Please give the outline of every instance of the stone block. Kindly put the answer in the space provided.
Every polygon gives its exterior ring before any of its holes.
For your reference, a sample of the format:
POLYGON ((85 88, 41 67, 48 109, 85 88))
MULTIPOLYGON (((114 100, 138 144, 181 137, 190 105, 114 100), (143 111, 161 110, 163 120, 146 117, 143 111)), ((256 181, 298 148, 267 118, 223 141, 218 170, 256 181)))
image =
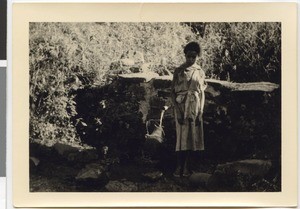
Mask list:
POLYGON ((54 150, 63 158, 71 162, 89 162, 98 159, 98 156, 97 150, 91 147, 87 148, 76 146, 72 146, 67 144, 57 143, 54 146, 54 150))
POLYGON ((202 186, 206 186, 206 185, 208 181, 211 176, 211 174, 205 173, 193 173, 189 178, 190 185, 194 187, 202 186))
POLYGON ((209 179, 207 183, 207 188, 211 191, 216 191, 221 192, 225 191, 229 192, 240 191, 248 191, 254 183, 262 181, 267 174, 270 170, 271 166, 272 166, 271 161, 267 160, 261 160, 252 159, 248 160, 244 160, 226 163, 227 164, 222 164, 217 166, 215 171, 209 179))
POLYGON ((239 182, 235 175, 229 175, 221 171, 217 170, 213 173, 213 174, 208 180, 206 185, 208 190, 212 192, 227 192, 242 191, 243 189, 242 185, 239 182))
POLYGON ((75 179, 76 181, 76 185, 81 187, 81 189, 86 187, 87 189, 103 187, 109 180, 106 170, 107 170, 105 166, 97 163, 87 164, 82 170, 78 171, 80 172, 76 175, 75 179))
POLYGON ((268 173, 271 168, 272 164, 270 160, 262 160, 254 159, 251 159, 247 160, 243 160, 234 162, 230 162, 225 164, 222 164, 217 166, 217 170, 220 170, 228 174, 240 173, 245 174, 251 176, 259 176, 263 177, 264 176, 268 173))
POLYGON ((159 89, 163 89, 170 88, 171 86, 172 81, 173 77, 174 76, 158 76, 160 77, 156 77, 153 81, 153 84, 154 88, 159 89))
POLYGON ((78 147, 74 147, 70 145, 61 143, 57 143, 53 146, 54 148, 54 149, 59 155, 67 157, 66 156, 70 153, 79 152, 80 149, 78 147))
POLYGON ((102 177, 104 175, 105 171, 105 167, 101 165, 95 164, 90 164, 86 166, 86 167, 79 171, 79 172, 75 178, 77 180, 81 180, 94 179, 98 179, 102 177))
POLYGON ((171 90, 169 89, 165 89, 167 90, 158 90, 158 97, 169 98, 171 95, 171 90))
POLYGON ((141 83, 148 82, 154 78, 159 76, 158 74, 151 72, 147 72, 149 73, 139 73, 123 74, 119 75, 119 78, 121 82, 137 83, 141 83))
POLYGON ((208 85, 206 89, 205 90, 205 96, 208 98, 214 98, 220 96, 221 94, 220 90, 217 90, 219 89, 213 87, 212 85, 208 85))

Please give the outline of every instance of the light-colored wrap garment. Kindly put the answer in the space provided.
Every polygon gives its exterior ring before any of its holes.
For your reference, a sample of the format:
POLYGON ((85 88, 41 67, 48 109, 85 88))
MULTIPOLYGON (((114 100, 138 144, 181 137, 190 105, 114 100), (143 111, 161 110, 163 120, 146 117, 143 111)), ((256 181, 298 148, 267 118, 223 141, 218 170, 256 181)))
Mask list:
POLYGON ((205 74, 203 70, 197 65, 195 64, 187 68, 183 65, 176 69, 174 73, 172 84, 172 100, 174 107, 174 112, 176 124, 176 151, 183 151, 188 150, 195 151, 204 150, 204 144, 203 123, 201 111, 201 108, 203 108, 205 99, 204 95, 204 91, 207 86, 205 80, 205 74))

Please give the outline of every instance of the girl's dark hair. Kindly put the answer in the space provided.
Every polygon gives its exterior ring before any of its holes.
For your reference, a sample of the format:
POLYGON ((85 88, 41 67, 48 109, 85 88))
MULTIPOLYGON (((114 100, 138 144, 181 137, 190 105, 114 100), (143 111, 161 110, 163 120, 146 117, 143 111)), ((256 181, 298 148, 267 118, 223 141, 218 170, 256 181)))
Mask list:
POLYGON ((191 42, 187 44, 184 49, 184 53, 187 54, 188 51, 195 51, 198 55, 199 56, 200 56, 201 50, 200 45, 196 42, 191 42))

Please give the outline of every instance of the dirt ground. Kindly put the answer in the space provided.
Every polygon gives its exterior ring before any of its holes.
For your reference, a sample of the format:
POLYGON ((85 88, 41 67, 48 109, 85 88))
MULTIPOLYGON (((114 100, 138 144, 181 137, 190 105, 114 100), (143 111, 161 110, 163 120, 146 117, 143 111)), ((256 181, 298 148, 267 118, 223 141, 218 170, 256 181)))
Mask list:
MULTIPOLYGON (((84 166, 82 165, 70 164, 64 163, 64 164, 52 162, 48 162, 44 164, 41 164, 36 170, 32 170, 30 177, 30 191, 33 192, 106 192, 108 191, 105 186, 108 182, 122 182, 126 181, 129 187, 134 185, 135 190, 138 192, 207 192, 208 190, 204 187, 192 185, 187 177, 175 178, 172 174, 172 166, 163 168, 159 164, 153 163, 143 165, 141 162, 132 162, 124 164, 114 164, 109 167, 106 179, 101 183, 102 179, 97 179, 98 183, 94 181, 92 182, 80 182, 76 181, 76 176, 84 166), (148 172, 158 172, 162 174, 160 178, 153 180, 145 178, 144 174, 148 172)), ((202 165, 200 169, 204 172, 212 172, 212 166, 202 165)))

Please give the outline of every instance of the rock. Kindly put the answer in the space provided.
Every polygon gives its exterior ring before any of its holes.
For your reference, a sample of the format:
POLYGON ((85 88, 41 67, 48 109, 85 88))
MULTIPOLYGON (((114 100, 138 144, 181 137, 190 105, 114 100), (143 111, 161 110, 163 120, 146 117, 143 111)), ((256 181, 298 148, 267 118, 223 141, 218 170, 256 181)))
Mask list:
POLYGON ((222 86, 233 91, 256 91, 271 92, 279 88, 279 85, 277 84, 272 83, 268 82, 258 82, 240 83, 234 83, 226 81, 217 80, 213 79, 206 79, 206 80, 208 84, 218 88, 218 87, 222 87, 222 86))
POLYGON ((132 84, 133 83, 141 83, 148 82, 154 78, 159 76, 158 74, 151 72, 147 72, 149 73, 139 73, 123 74, 119 75, 119 80, 120 78, 122 82, 123 81, 128 82, 132 84))
POLYGON ((153 171, 155 172, 150 172, 142 174, 142 175, 145 179, 153 182, 157 181, 163 177, 163 173, 160 171, 153 171))
POLYGON ((108 192, 134 192, 138 191, 138 188, 136 184, 132 182, 125 180, 119 180, 121 181, 116 180, 114 181, 109 181, 109 183, 104 187, 106 188, 108 192))
POLYGON ((234 191, 249 191, 251 185, 262 180, 264 176, 268 173, 272 165, 270 161, 266 160, 257 160, 245 160, 227 163, 226 164, 218 165, 214 173, 209 179, 207 183, 207 188, 211 191, 220 191, 218 192, 227 191, 227 192, 234 191))
POLYGON ((66 156, 70 153, 74 152, 78 152, 79 150, 79 148, 71 146, 71 145, 64 144, 60 143, 57 143, 53 146, 55 151, 57 151, 58 154, 62 156, 66 156))
POLYGON ((37 170, 40 163, 40 160, 39 159, 34 157, 31 157, 29 158, 30 162, 30 171, 31 173, 35 173, 37 170))
POLYGON ((39 159, 43 159, 52 160, 53 158, 53 147, 49 147, 45 145, 40 144, 40 143, 31 142, 30 145, 30 156, 33 156, 39 159))
POLYGON ((100 188, 107 184, 109 180, 109 178, 106 171, 106 167, 103 166, 103 165, 95 163, 94 163, 86 166, 86 167, 79 171, 79 172, 75 178, 76 182, 76 185, 80 187, 81 188, 85 188, 89 191, 94 188, 100 188))
POLYGON ((54 146, 55 151, 62 157, 71 162, 90 162, 90 161, 98 159, 98 156, 97 150, 91 147, 87 148, 81 147, 77 147, 65 144, 60 143, 56 143, 54 146))
POLYGON ((208 180, 206 184, 208 190, 212 192, 227 192, 240 191, 243 189, 239 183, 238 180, 235 175, 229 175, 224 173, 224 172, 217 170, 213 173, 213 174, 208 180))
POLYGON ((197 186, 195 187, 202 186, 206 186, 206 185, 208 181, 211 176, 211 174, 205 173, 194 173, 189 177, 190 185, 193 186, 197 186))
POLYGON ((279 88, 279 85, 277 84, 272 83, 268 82, 255 82, 251 83, 235 83, 235 85, 231 87, 233 91, 256 91, 271 92, 279 88))
POLYGON ((233 174, 238 172, 239 173, 248 175, 253 176, 259 176, 263 177, 264 176, 268 173, 271 168, 272 164, 270 160, 264 160, 252 159, 248 159, 250 160, 245 160, 233 162, 228 163, 220 165, 217 166, 217 170, 220 170, 228 174, 233 174))
POLYGON ((40 160, 39 159, 34 157, 31 157, 29 158, 31 163, 33 163, 34 166, 38 166, 40 162, 40 160))
POLYGON ((160 77, 156 77, 153 81, 153 84, 154 88, 159 89, 163 89, 170 88, 171 86, 172 81, 173 77, 174 76, 158 76, 160 77))
POLYGON ((75 178, 77 180, 97 179, 102 178, 105 173, 106 168, 102 165, 97 164, 93 163, 88 165, 84 168, 81 170, 79 172, 75 178))
POLYGON ((206 95, 212 97, 213 98, 221 95, 221 92, 218 90, 214 88, 213 87, 212 85, 208 85, 206 89, 205 90, 206 95))

